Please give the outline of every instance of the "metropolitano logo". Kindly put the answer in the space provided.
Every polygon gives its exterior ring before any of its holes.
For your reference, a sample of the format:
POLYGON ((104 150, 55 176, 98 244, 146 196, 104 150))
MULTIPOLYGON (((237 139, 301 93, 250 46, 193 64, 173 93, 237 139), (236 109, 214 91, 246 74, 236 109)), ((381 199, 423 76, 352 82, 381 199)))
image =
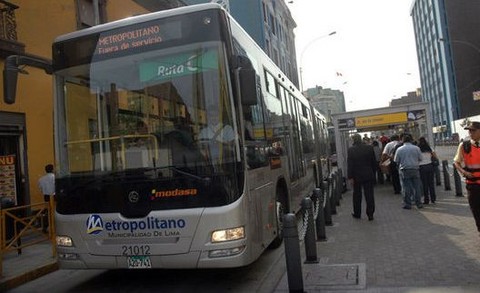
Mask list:
POLYGON ((104 228, 103 221, 100 215, 98 215, 94 214, 89 216, 86 222, 87 229, 87 233, 90 234, 98 234, 103 231, 104 228))

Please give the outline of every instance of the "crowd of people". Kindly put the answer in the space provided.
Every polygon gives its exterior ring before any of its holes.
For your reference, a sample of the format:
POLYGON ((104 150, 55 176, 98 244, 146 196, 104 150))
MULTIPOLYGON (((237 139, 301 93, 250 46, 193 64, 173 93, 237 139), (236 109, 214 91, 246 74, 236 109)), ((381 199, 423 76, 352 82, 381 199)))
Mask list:
MULTIPOLYGON (((439 158, 425 137, 420 137, 416 140, 409 133, 394 134, 388 137, 383 133, 378 137, 369 137, 365 134, 363 138, 358 134, 352 135, 352 146, 348 148, 347 161, 347 177, 353 189, 353 208, 352 217, 361 219, 362 209, 362 192, 366 203, 366 215, 370 221, 374 219, 375 204, 374 193, 374 184, 384 184, 389 181, 393 188, 393 194, 402 194, 403 200, 402 208, 410 210, 414 204, 418 209, 422 209, 424 205, 435 204, 437 199, 435 188, 435 172, 438 166, 439 158)), ((475 220, 477 228, 480 234, 480 122, 472 122, 464 128, 469 131, 470 139, 460 142, 454 159, 454 166, 465 179, 469 205, 475 220)))

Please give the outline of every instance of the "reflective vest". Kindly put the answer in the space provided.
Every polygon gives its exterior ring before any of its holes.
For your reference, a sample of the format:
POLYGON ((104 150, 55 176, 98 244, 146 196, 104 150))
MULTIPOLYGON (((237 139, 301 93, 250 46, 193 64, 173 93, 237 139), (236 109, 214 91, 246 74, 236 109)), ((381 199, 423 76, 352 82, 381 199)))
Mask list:
POLYGON ((466 183, 469 184, 480 184, 480 147, 477 147, 472 144, 469 152, 467 153, 464 148, 463 151, 462 149, 464 162, 465 166, 464 169, 469 172, 473 173, 473 178, 466 178, 466 183))

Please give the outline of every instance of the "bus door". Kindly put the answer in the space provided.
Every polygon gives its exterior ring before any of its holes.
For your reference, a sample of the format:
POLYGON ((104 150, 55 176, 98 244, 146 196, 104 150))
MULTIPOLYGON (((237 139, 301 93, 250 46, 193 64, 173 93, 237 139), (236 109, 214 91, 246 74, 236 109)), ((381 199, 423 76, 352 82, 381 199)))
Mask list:
POLYGON ((246 157, 249 195, 253 200, 254 207, 250 210, 252 217, 256 221, 255 225, 256 229, 254 236, 263 244, 267 240, 272 238, 273 233, 271 228, 274 221, 274 210, 271 210, 274 192, 270 173, 267 142, 265 125, 264 106, 262 96, 263 95, 259 94, 257 105, 243 107, 246 157))

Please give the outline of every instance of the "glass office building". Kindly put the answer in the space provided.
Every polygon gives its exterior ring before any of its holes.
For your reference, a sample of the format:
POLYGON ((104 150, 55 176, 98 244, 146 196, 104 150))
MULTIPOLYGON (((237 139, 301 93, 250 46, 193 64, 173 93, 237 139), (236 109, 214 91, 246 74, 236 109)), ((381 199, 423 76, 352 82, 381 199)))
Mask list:
POLYGON ((480 101, 474 99, 475 92, 480 91, 480 29, 480 17, 480 1, 460 0, 414 0, 412 3, 411 14, 414 26, 423 100, 429 102, 432 111, 434 139, 439 140, 450 139, 456 131, 453 121, 480 114, 480 101))

